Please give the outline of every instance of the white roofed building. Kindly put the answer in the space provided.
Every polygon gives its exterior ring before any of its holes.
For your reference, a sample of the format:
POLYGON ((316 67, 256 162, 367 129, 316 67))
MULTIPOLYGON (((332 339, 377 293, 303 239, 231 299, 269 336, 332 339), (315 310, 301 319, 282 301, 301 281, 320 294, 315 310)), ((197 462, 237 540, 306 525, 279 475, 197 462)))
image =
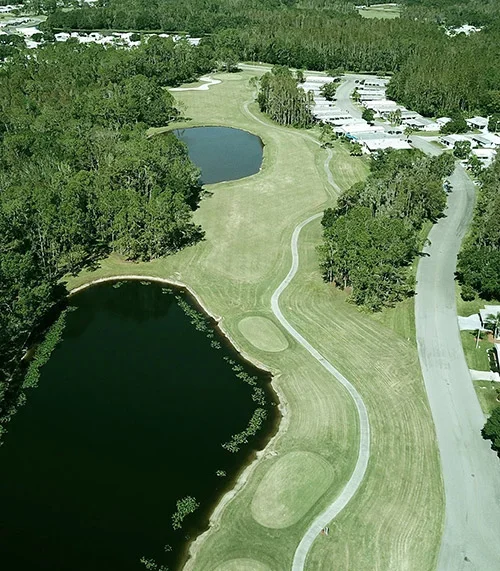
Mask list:
POLYGON ((472 128, 476 129, 483 130, 487 129, 488 125, 488 119, 484 117, 480 117, 479 116, 468 119, 465 119, 469 127, 472 128))
POLYGON ((363 146, 370 152, 375 152, 379 150, 392 149, 399 150, 408 149, 412 149, 411 145, 406 141, 402 139, 398 138, 383 138, 381 139, 374 139, 363 141, 363 146))
POLYGON ((446 146, 450 148, 454 147, 455 143, 460 142, 467 141, 471 143, 471 146, 474 146, 474 144, 470 137, 467 137, 463 135, 455 134, 451 134, 453 135, 449 135, 440 137, 440 142, 446 146))
POLYGON ((436 123, 438 124, 440 128, 445 125, 451 121, 451 118, 447 117, 441 117, 436 119, 436 123))

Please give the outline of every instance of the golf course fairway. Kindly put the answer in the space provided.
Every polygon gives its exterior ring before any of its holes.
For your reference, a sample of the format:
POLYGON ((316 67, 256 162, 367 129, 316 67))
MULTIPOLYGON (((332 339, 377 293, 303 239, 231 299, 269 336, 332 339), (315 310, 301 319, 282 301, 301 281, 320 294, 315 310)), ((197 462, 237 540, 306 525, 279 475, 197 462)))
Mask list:
MULTIPOLYGON (((160 277, 187 285, 210 313, 221 318, 221 327, 245 357, 271 370, 284 415, 277 435, 242 474, 234 490, 226 495, 214 511, 210 529, 193 542, 186 568, 203 571, 291 570, 295 550, 311 523, 335 500, 351 476, 357 460, 360 437, 357 411, 348 391, 283 328, 271 310, 271 296, 287 274, 292 262, 290 243, 293 231, 301 222, 335 204, 337 190, 328 182, 325 163, 337 187, 343 190, 368 176, 368 160, 350 156, 346 147, 336 142, 328 164, 326 151, 318 145, 319 132, 277 127, 258 111, 249 79, 260 72, 253 70, 230 74, 214 74, 219 81, 207 90, 174 92, 189 120, 170 126, 176 128, 217 125, 244 129, 262 138, 265 158, 260 172, 246 178, 207 186, 211 195, 204 198, 194 218, 205 230, 205 240, 174 255, 147 263, 130 263, 115 255, 103 261, 98 269, 67 280, 70 289, 103 277, 129 274, 160 277)), ((331 570, 429 571, 435 567, 443 528, 444 498, 435 435, 413 336, 413 300, 374 316, 346 302, 348 294, 322 282, 315 249, 321 240, 320 217, 303 227, 298 241, 299 269, 279 299, 282 313, 295 329, 349 380, 364 400, 370 423, 370 455, 364 479, 354 496, 329 526, 329 535, 317 535, 304 564, 307 570, 331 570)))

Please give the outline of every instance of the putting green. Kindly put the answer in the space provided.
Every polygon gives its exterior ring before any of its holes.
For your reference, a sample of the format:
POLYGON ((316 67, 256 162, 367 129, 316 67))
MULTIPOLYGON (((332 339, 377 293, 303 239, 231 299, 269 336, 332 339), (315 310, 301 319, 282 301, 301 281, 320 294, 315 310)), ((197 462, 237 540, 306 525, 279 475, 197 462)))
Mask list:
POLYGON ((277 461, 262 480, 257 489, 253 498, 251 506, 252 514, 256 521, 262 525, 271 528, 279 529, 288 527, 299 521, 309 510, 330 486, 334 473, 332 466, 319 455, 308 452, 296 451, 288 454, 277 461))
POLYGON ((271 571, 271 569, 266 565, 253 559, 240 558, 227 561, 220 565, 215 568, 214 571, 271 571))
POLYGON ((264 351, 275 352, 279 352, 287 349, 288 345, 287 339, 274 323, 270 320, 264 317, 256 316, 251 316, 243 319, 238 323, 238 328, 248 341, 257 348, 264 351))

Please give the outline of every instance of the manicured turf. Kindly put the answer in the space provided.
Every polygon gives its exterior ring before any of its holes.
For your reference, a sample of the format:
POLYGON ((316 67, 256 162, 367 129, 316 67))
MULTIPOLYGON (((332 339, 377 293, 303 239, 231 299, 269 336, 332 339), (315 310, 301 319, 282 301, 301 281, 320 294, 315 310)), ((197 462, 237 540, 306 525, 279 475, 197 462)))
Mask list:
POLYGON ((254 519, 263 526, 275 529, 284 529, 298 522, 328 489, 334 476, 334 470, 331 464, 319 455, 303 451, 294 451, 277 460, 261 481, 253 497, 251 508, 254 519))
MULTIPOLYGON (((195 556, 187 568, 212 571, 289 570, 297 543, 317 513, 333 501, 352 472, 358 453, 358 427, 356 411, 346 391, 300 346, 283 331, 289 348, 274 353, 261 349, 269 343, 270 328, 256 328, 248 318, 261 317, 278 327, 270 309, 270 296, 291 267, 290 240, 294 227, 306 217, 334 204, 335 197, 322 167, 328 154, 308 139, 316 133, 276 127, 259 114, 260 123, 246 112, 244 103, 253 100, 248 82, 253 72, 216 75, 223 83, 201 92, 179 92, 174 95, 185 103, 190 125, 226 125, 246 129, 260 136, 266 146, 262 172, 243 180, 209 186, 212 196, 204 200, 195 216, 206 232, 206 240, 169 258, 148 263, 129 263, 113 255, 96 271, 70 279, 72 286, 109 274, 140 274, 167 277, 189 284, 212 313, 223 317, 222 327, 244 353, 274 370, 274 384, 285 412, 278 435, 265 455, 245 474, 246 482, 222 510, 215 510, 213 529, 194 544, 195 556)), ((436 562, 444 511, 437 446, 414 344, 407 341, 407 324, 397 331, 390 316, 382 322, 346 303, 347 294, 321 282, 315 248, 321 239, 319 219, 305 228, 300 240, 300 267, 296 278, 282 296, 281 308, 292 324, 354 383, 364 398, 372 425, 372 455, 363 487, 331 527, 330 535, 319 537, 308 559, 307 569, 431 570, 436 562)), ((337 184, 344 189, 367 175, 367 160, 351 157, 345 147, 336 144, 331 169, 337 184)), ((258 115, 255 103, 249 109, 258 115)))
POLYGON ((483 411, 486 415, 490 415, 494 408, 500 407, 499 397, 500 383, 492 381, 473 381, 477 396, 483 411))
POLYGON ((490 367, 487 352, 488 349, 492 348, 494 344, 488 341, 485 335, 483 339, 480 339, 476 348, 476 336, 474 331, 461 331, 460 333, 468 368, 481 371, 489 371, 490 367))
POLYGON ((238 325, 239 330, 249 342, 257 348, 265 351, 276 352, 285 350, 288 346, 288 342, 283 332, 269 319, 259 316, 248 316, 241 320, 238 325))
POLYGON ((392 19, 400 17, 401 11, 399 6, 388 6, 380 5, 378 6, 372 6, 368 8, 359 9, 358 11, 361 16, 365 18, 375 18, 392 19))

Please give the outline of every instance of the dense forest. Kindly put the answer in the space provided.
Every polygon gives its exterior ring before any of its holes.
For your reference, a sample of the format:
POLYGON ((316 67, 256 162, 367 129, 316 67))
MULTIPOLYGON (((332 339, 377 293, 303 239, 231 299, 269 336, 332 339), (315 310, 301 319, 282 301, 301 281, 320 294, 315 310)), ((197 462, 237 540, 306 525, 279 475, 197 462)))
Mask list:
POLYGON ((211 48, 217 58, 250 61, 261 61, 296 68, 322 70, 342 68, 352 71, 368 71, 394 74, 388 94, 409 107, 426 115, 436 116, 456 112, 470 114, 500 112, 500 11, 494 0, 404 0, 402 18, 386 20, 361 18, 351 1, 296 0, 100 0, 99 7, 85 7, 71 11, 59 9, 49 15, 47 29, 124 29, 185 31, 195 36, 204 36, 203 43, 211 48), (446 36, 444 24, 448 26, 470 23, 485 27, 479 34, 446 36))
POLYGON ((314 100, 311 93, 299 88, 298 86, 299 80, 289 69, 283 66, 274 66, 273 70, 263 75, 260 81, 260 90, 257 99, 261 111, 267 114, 275 121, 282 125, 298 127, 307 127, 313 123, 313 117, 311 111, 314 100))
POLYGON ((52 307, 64 297, 66 291, 59 284, 61 277, 68 272, 75 272, 114 251, 130 259, 147 260, 174 252, 200 239, 203 231, 192 222, 192 212, 200 198, 199 173, 188 158, 186 147, 171 134, 147 138, 147 127, 166 125, 179 114, 172 97, 162 86, 192 79, 213 66, 203 50, 182 42, 176 44, 170 39, 153 38, 145 45, 133 51, 70 42, 42 47, 35 54, 19 54, 0 69, 0 423, 7 418, 18 395, 16 372, 21 357, 52 307))
POLYGON ((482 184, 481 184, 473 221, 470 232, 458 257, 457 277, 462 286, 462 296, 467 300, 474 299, 476 294, 487 300, 500 299, 500 221, 499 217, 500 207, 500 156, 497 155, 496 161, 485 171, 480 176, 482 184))
POLYGON ((355 303, 373 310, 379 310, 384 306, 390 306, 414 293, 414 278, 410 266, 422 247, 420 231, 427 221, 435 222, 442 214, 446 204, 446 195, 443 189, 443 178, 450 175, 454 167, 454 158, 447 153, 437 157, 427 157, 419 151, 389 151, 380 151, 372 157, 371 172, 366 181, 355 185, 341 195, 335 208, 326 210, 322 221, 324 243, 318 248, 324 279, 343 289, 351 289, 350 299, 355 303))

